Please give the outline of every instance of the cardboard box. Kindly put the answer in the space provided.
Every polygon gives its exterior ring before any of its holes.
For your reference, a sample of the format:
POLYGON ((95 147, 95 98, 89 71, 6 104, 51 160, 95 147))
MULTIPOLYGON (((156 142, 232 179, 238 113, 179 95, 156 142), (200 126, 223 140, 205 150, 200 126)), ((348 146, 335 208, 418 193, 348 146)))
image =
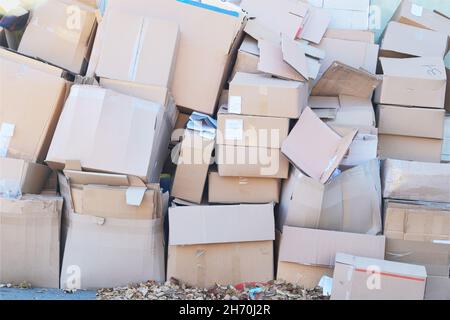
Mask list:
POLYGON ((241 40, 245 17, 244 13, 235 6, 232 10, 228 4, 217 0, 213 0, 206 3, 200 3, 196 1, 158 0, 132 0, 132 4, 118 0, 108 1, 108 9, 142 16, 171 21, 178 24, 181 35, 173 80, 172 91, 177 105, 193 110, 212 115, 215 111, 221 90, 231 71, 231 60, 235 55, 241 40))
POLYGON ((191 130, 186 130, 183 140, 180 147, 180 154, 177 162, 177 166, 173 183, 172 188, 171 196, 191 202, 201 204, 210 164, 212 163, 211 158, 215 145, 214 139, 208 139, 202 136, 198 133, 191 130))
POLYGON ((328 28, 326 34, 325 32, 324 38, 328 38, 345 40, 354 41, 364 42, 372 44, 376 43, 375 42, 375 37, 374 32, 366 30, 358 30, 340 29, 328 28))
POLYGON ((406 136, 380 134, 378 138, 379 140, 378 146, 379 148, 378 152, 380 157, 384 159, 393 159, 415 161, 431 162, 440 163, 443 143, 443 140, 439 139, 422 138, 406 136))
POLYGON ((101 78, 131 82, 152 87, 171 88, 177 55, 179 40, 179 25, 171 21, 150 18, 145 16, 128 14, 124 12, 115 10, 108 10, 102 21, 102 43, 95 74, 101 78), (122 39, 120 47, 116 44, 118 37, 122 39), (126 35, 136 35, 131 37, 126 35), (118 56, 122 58, 118 61, 118 56))
POLYGON ((0 157, 0 196, 8 198, 14 198, 19 197, 23 194, 40 194, 50 174, 51 170, 46 166, 18 159, 0 157))
POLYGON ((247 73, 253 73, 257 74, 261 72, 258 71, 259 55, 258 41, 250 36, 246 35, 238 51, 236 60, 231 77, 230 76, 230 81, 235 77, 236 73, 240 72, 247 73))
POLYGON ((447 115, 445 119, 444 132, 444 141, 442 151, 442 162, 449 163, 450 163, 450 115, 447 115))
POLYGON ((67 160, 79 160, 83 169, 93 171, 98 171, 131 175, 135 175, 144 181, 157 182, 159 178, 165 158, 168 152, 168 145, 173 126, 173 120, 169 119, 176 115, 165 109, 159 104, 125 95, 120 94, 110 90, 94 86, 76 85, 72 87, 59 121, 46 161, 52 169, 62 170, 67 160))
POLYGON ((169 208, 170 227, 167 278, 175 278, 192 286, 209 288, 217 283, 224 285, 234 285, 244 282, 266 282, 272 280, 274 276, 273 243, 275 236, 273 208, 273 203, 263 205, 213 206, 181 207, 169 208))
POLYGON ((2 49, 0 53, 0 80, 2 87, 0 94, 0 156, 23 159, 33 162, 42 162, 45 158, 59 117, 62 109, 69 85, 62 77, 63 70, 2 49), (27 93, 23 94, 25 89, 27 93))
POLYGON ((59 176, 60 190, 65 202, 63 214, 63 225, 62 232, 64 253, 62 263, 60 285, 61 289, 72 289, 93 290, 99 288, 107 288, 125 286, 131 283, 138 283, 150 280, 161 282, 165 280, 164 255, 164 248, 162 195, 155 190, 157 201, 151 214, 152 219, 130 218, 109 218, 101 217, 102 213, 90 215, 75 213, 73 205, 74 201, 71 195, 69 181, 61 173, 59 176))
POLYGON ((419 162, 412 162, 397 160, 389 160, 384 161, 382 173, 383 193, 383 198, 395 199, 412 200, 436 202, 450 202, 450 164, 443 164, 419 162))
POLYGON ((95 9, 77 2, 74 8, 74 2, 62 0, 51 0, 40 5, 34 9, 29 23, 22 37, 18 50, 19 52, 48 62, 77 74, 83 74, 87 66, 89 59, 90 51, 95 35, 96 24, 95 9))
MULTIPOLYGON (((372 160, 377 159, 378 151, 378 140, 377 129, 373 128, 363 128, 365 129, 360 129, 358 133, 350 146, 348 153, 344 157, 341 163, 340 167, 350 168, 356 166, 363 165, 368 162, 372 160)), ((340 134, 343 135, 351 129, 351 127, 337 127, 332 125, 333 129, 340 134)))
POLYGON ((330 14, 332 18, 329 27, 332 28, 346 29, 367 30, 369 26, 370 0, 347 0, 343 1, 329 0, 309 0, 308 2, 313 5, 323 8, 330 14))
POLYGON ((283 226, 287 226, 370 234, 375 235, 381 233, 382 229, 381 212, 381 185, 379 177, 379 163, 376 159, 363 165, 345 171, 332 180, 326 186, 306 176, 297 170, 291 172, 289 179, 284 183, 278 215, 278 229, 283 230, 283 226))
POLYGON ((407 136, 438 139, 443 139, 445 111, 436 109, 420 108, 407 107, 384 105, 377 105, 377 112, 379 134, 407 136))
POLYGON ((303 112, 299 120, 296 125, 282 145, 282 152, 296 167, 302 170, 312 178, 322 183, 326 183, 340 163, 346 153, 358 130, 354 130, 344 137, 340 136, 319 119, 308 106, 303 112), (314 142, 310 137, 315 137, 314 142), (322 147, 317 148, 318 144, 322 147))
POLYGON ((301 82, 271 78, 267 76, 255 74, 238 73, 230 84, 228 112, 238 114, 274 117, 298 119, 302 110, 306 107, 308 98, 308 89, 307 84, 301 82))
POLYGON ((393 262, 363 257, 359 257, 341 253, 337 253, 336 259, 331 300, 423 300, 424 296, 427 277, 425 267, 416 265, 393 262))
POLYGON ((245 203, 252 204, 252 203, 256 204, 273 202, 278 203, 280 194, 281 182, 279 179, 265 178, 230 177, 222 177, 216 172, 209 173, 208 186, 208 202, 211 203, 236 204, 245 203))
POLYGON ((380 58, 381 66, 383 70, 383 83, 376 89, 374 99, 376 103, 381 104, 435 108, 442 109, 445 103, 446 77, 445 67, 442 59, 437 57, 422 57, 420 58, 408 58, 404 59, 384 58, 380 58))
POLYGON ((370 99, 364 98, 359 98, 350 96, 340 95, 339 98, 339 103, 340 107, 337 112, 335 119, 328 121, 327 120, 327 124, 333 127, 349 127, 357 129, 361 128, 365 128, 376 127, 376 122, 374 109, 372 103, 370 99))
POLYGON ((32 287, 45 288, 59 288, 60 260, 60 240, 61 212, 63 204, 62 198, 53 196, 26 195, 19 199, 12 199, 0 198, 0 223, 2 247, 4 250, 0 251, 0 282, 18 285, 24 282, 29 283, 32 287))
POLYGON ((282 235, 279 254, 277 279, 287 281, 301 286, 307 289, 314 289, 318 284, 323 275, 332 276, 332 271, 335 261, 335 257, 338 252, 345 252, 351 254, 364 254, 373 258, 383 259, 385 252, 385 237, 340 232, 306 229, 289 227, 285 227, 282 235))
POLYGON ((392 21, 387 24, 380 48, 380 57, 400 58, 415 57, 437 57, 444 58, 448 49, 448 38, 447 34, 442 33, 392 21))
POLYGON ((425 295, 425 300, 450 300, 450 278, 446 277, 434 277, 432 276, 427 278, 426 288, 425 295))

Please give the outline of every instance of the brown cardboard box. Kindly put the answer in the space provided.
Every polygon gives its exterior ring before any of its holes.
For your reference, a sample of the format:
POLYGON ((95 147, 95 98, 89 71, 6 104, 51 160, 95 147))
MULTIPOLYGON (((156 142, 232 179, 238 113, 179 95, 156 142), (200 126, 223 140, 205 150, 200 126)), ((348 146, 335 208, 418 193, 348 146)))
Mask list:
POLYGON ((395 135, 439 139, 443 139, 445 111, 435 109, 407 107, 384 105, 378 105, 377 111, 379 134, 388 135, 395 135))
POLYGON ((340 107, 336 114, 335 120, 327 121, 327 124, 333 127, 339 126, 344 127, 349 127, 357 129, 361 128, 365 128, 376 127, 376 122, 374 109, 372 103, 370 99, 341 95, 339 98, 339 103, 340 107))
POLYGON ((363 254, 374 258, 383 259, 385 252, 385 236, 374 236, 340 232, 306 229, 289 227, 285 227, 282 235, 279 254, 277 279, 286 281, 297 284, 307 289, 314 289, 318 284, 323 275, 332 276, 332 271, 335 261, 335 257, 338 252, 345 252, 351 254, 363 254))
POLYGON ((209 175, 208 192, 208 202, 211 203, 237 204, 244 203, 254 204, 274 202, 279 203, 279 198, 281 186, 281 182, 279 179, 265 178, 230 177, 222 177, 216 172, 211 172, 209 175))
POLYGON ((423 300, 424 296, 427 277, 425 267, 416 265, 393 262, 363 257, 359 257, 341 253, 337 253, 336 258, 331 299, 334 300, 423 300))
POLYGON ((436 202, 450 202, 450 164, 443 164, 405 161, 388 159, 384 162, 382 172, 383 194, 384 198, 395 199, 425 201, 436 202))
POLYGON ((69 181, 60 173, 59 178, 61 195, 63 196, 65 204, 63 214, 63 226, 62 230, 64 254, 62 262, 60 285, 62 289, 91 289, 125 286, 131 283, 139 283, 144 281, 153 280, 160 282, 164 281, 164 249, 162 196, 158 191, 153 212, 148 214, 152 219, 133 218, 123 219, 99 217, 95 214, 89 215, 75 213, 73 205, 74 201, 71 195, 69 181))
POLYGON ((425 300, 450 300, 450 278, 446 277, 434 277, 432 276, 427 278, 426 288, 425 295, 425 300))
POLYGON ((238 114, 262 116, 298 119, 303 109, 307 104, 308 96, 308 88, 306 83, 294 81, 271 78, 265 75, 237 73, 232 82, 230 83, 228 112, 238 114))
POLYGON ((330 28, 350 29, 365 30, 369 29, 370 0, 348 0, 344 1, 338 0, 308 0, 309 3, 325 9, 332 17, 330 25, 330 28))
POLYGON ((384 33, 380 48, 380 57, 400 58, 415 57, 437 57, 444 58, 447 52, 448 40, 447 34, 442 33, 392 21, 390 21, 384 33))
POLYGON ((365 42, 370 44, 374 44, 375 42, 375 36, 373 32, 372 31, 360 30, 338 29, 332 28, 328 28, 326 34, 325 32, 324 38, 338 39, 352 41, 365 42))
POLYGON ((197 132, 190 130, 186 130, 183 140, 180 147, 180 155, 177 162, 177 166, 173 183, 172 188, 171 196, 187 201, 200 204, 202 202, 203 194, 211 161, 211 158, 215 145, 214 139, 208 139, 202 136, 197 132))
POLYGON ((95 35, 96 23, 95 10, 91 7, 78 3, 65 0, 49 0, 34 9, 29 23, 21 40, 18 50, 19 52, 48 62, 77 74, 83 74, 89 60, 90 51, 95 35))
POLYGON ((67 160, 79 160, 83 169, 93 171, 98 171, 138 176, 144 181, 157 182, 159 178, 165 158, 168 152, 168 145, 173 126, 174 119, 168 119, 175 116, 159 104, 125 95, 120 94, 110 90, 94 86, 76 85, 72 88, 59 121, 46 161, 54 169, 63 169, 67 160))
POLYGON ((393 159, 415 161, 431 162, 440 163, 443 143, 443 140, 439 139, 434 139, 413 137, 405 136, 380 134, 378 148, 379 146, 379 156, 383 159, 393 159))
POLYGON ((42 162, 45 158, 59 117, 62 109, 69 85, 62 77, 62 70, 11 52, 0 49, 0 81, 2 85, 0 92, 0 152, 3 156, 22 159, 34 162, 42 162))
POLYGON ((258 71, 259 55, 258 41, 251 37, 247 35, 244 39, 238 51, 236 60, 230 80, 231 81, 238 72, 249 73, 256 73, 254 74, 261 73, 258 71))
POLYGON ((2 249, 0 253, 0 282, 18 285, 24 282, 29 283, 32 287, 49 288, 59 288, 60 258, 60 240, 61 212, 63 204, 62 198, 53 196, 26 195, 19 199, 10 199, 0 198, 0 238, 2 249))
POLYGON ((302 170, 311 177, 325 184, 338 166, 346 153, 358 130, 354 130, 344 137, 340 136, 318 118, 308 106, 303 112, 299 120, 296 125, 282 145, 282 152, 296 167, 302 170), (314 136, 314 140, 310 139, 314 136), (320 148, 316 147, 320 145, 320 148))
POLYGON ((46 166, 18 159, 0 157, 0 195, 6 198, 20 196, 22 194, 40 194, 50 174, 51 170, 46 166))
POLYGON ((278 219, 278 229, 283 230, 283 226, 288 226, 370 234, 375 235, 381 233, 382 229, 381 212, 381 185, 379 177, 379 163, 376 159, 365 164, 343 172, 326 185, 320 183, 304 175, 298 170, 292 171, 290 177, 283 186, 278 219))
POLYGON ((243 12, 237 9, 230 9, 229 5, 217 0, 208 1, 208 4, 173 0, 131 0, 126 2, 119 0, 108 1, 108 10, 116 10, 127 13, 136 14, 147 17, 172 21, 179 25, 180 33, 179 52, 175 65, 175 70, 172 89, 177 105, 208 114, 214 114, 221 90, 228 76, 231 58, 235 55, 240 41, 245 18, 243 12))
POLYGON ((437 57, 423 57, 421 58, 408 58, 404 59, 384 58, 380 58, 380 62, 383 70, 383 83, 376 89, 374 99, 376 103, 406 106, 425 107, 443 109, 445 103, 446 77, 445 67, 442 59, 437 57))
POLYGON ((234 285, 244 282, 266 282, 272 280, 274 276, 273 251, 273 243, 275 236, 273 209, 273 203, 263 205, 213 206, 180 207, 170 208, 169 213, 170 228, 167 276, 168 280, 173 277, 193 286, 209 288, 217 283, 224 285, 234 285))

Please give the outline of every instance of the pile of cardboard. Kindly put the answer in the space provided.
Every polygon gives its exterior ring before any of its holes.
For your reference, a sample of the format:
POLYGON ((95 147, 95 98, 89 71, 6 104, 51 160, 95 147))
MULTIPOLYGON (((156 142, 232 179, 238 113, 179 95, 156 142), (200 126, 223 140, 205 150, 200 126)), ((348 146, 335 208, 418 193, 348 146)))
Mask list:
POLYGON ((333 299, 435 299, 449 297, 450 237, 450 164, 400 161, 409 160, 436 162, 450 153, 445 147, 444 123, 447 76, 443 59, 449 48, 450 19, 404 0, 377 45, 369 28, 369 1, 244 0, 231 2, 182 0, 109 0, 103 15, 93 1, 49 0, 31 10, 29 21, 16 50, 0 49, 0 203, 0 282, 28 282, 34 286, 80 289, 108 288, 152 280, 160 282, 173 278, 196 287, 285 280, 309 289, 319 287, 333 299), (66 16, 76 6, 76 20, 66 16))

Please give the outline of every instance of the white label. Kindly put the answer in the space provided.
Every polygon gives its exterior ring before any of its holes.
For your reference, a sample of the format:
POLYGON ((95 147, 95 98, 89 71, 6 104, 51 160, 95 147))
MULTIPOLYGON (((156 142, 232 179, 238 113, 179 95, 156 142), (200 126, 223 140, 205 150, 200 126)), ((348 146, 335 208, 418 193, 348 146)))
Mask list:
POLYGON ((411 11, 412 14, 418 17, 421 17, 423 13, 423 7, 415 4, 412 4, 411 11))
POLYGON ((14 124, 6 123, 2 123, 0 130, 0 157, 6 157, 8 153, 8 150, 11 138, 12 137, 14 133, 15 126, 14 124))
POLYGON ((235 119, 229 120, 231 119, 225 121, 225 140, 242 140, 243 138, 243 120, 235 119))
POLYGON ((242 110, 241 112, 242 97, 238 96, 230 96, 229 99, 228 108, 228 112, 230 113, 237 114, 241 114, 242 110))

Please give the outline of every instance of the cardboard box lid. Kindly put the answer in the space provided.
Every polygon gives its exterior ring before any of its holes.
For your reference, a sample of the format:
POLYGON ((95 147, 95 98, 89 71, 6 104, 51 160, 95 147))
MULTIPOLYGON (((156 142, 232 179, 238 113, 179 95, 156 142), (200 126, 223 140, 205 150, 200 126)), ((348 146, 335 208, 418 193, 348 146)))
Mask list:
POLYGON ((394 262, 384 260, 380 259, 376 259, 358 256, 351 255, 342 253, 336 253, 336 265, 341 264, 351 266, 358 271, 365 272, 372 266, 376 266, 380 268, 381 275, 386 276, 400 277, 405 280, 418 281, 424 281, 427 277, 426 268, 423 266, 394 262))
POLYGON ((166 20, 154 19, 143 16, 132 15, 118 10, 108 10, 103 20, 103 35, 100 57, 96 70, 97 76, 118 80, 135 82, 148 85, 155 85, 170 88, 177 54, 179 35, 179 24, 166 20), (121 38, 121 45, 117 45, 117 38, 121 38), (118 56, 122 58, 118 61, 118 56))
POLYGON ((282 48, 283 60, 295 69, 305 79, 315 79, 318 75, 320 68, 320 64, 319 60, 314 57, 311 57, 311 55, 315 55, 319 58, 323 58, 325 54, 324 51, 311 46, 304 42, 295 41, 283 36, 282 39, 282 48))
POLYGON ((354 130, 344 137, 340 136, 319 119, 308 106, 303 112, 298 122, 288 137, 284 142, 282 147, 282 151, 291 162, 298 168, 302 170, 311 177, 323 183, 326 183, 345 155, 358 130, 354 130), (314 140, 310 139, 315 136, 314 140), (320 149, 316 147, 320 145, 320 149))
POLYGON ((273 204, 267 204, 263 205, 214 206, 175 207, 169 209, 170 232, 169 233, 169 245, 185 245, 238 242, 247 242, 271 240, 275 240, 275 234, 273 204))
POLYGON ((161 105, 148 101, 117 93, 113 91, 93 86, 81 85, 74 85, 67 100, 54 135, 46 161, 55 168, 63 169, 67 160, 79 160, 83 169, 139 176, 142 180, 147 181, 148 174, 152 172, 159 155, 155 148, 162 127, 165 126, 164 109, 161 105))
POLYGON ((381 82, 378 76, 372 74, 364 70, 356 69, 342 63, 335 61, 329 68, 316 84, 312 90, 311 95, 316 96, 334 96, 345 95, 363 98, 371 98, 374 91, 381 82))
POLYGON ((333 267, 335 262, 336 254, 340 252, 344 252, 357 255, 366 255, 373 258, 384 259, 385 251, 385 237, 341 232, 340 232, 288 227, 284 227, 281 242, 279 256, 279 261, 296 263, 300 264, 333 267))
POLYGON ((381 66, 383 70, 384 77, 409 78, 420 80, 428 80, 427 82, 418 82, 417 85, 419 88, 423 86, 427 88, 431 86, 441 86, 441 83, 446 81, 446 72, 444 63, 442 58, 436 57, 419 57, 417 58, 407 58, 403 59, 389 58, 380 58, 381 66), (433 80, 439 83, 433 84, 429 80, 433 80))
POLYGON ((384 36, 381 43, 381 56, 392 57, 412 56, 419 57, 439 57, 444 58, 447 52, 448 40, 447 34, 420 28, 392 21, 391 21, 384 32, 384 36))

